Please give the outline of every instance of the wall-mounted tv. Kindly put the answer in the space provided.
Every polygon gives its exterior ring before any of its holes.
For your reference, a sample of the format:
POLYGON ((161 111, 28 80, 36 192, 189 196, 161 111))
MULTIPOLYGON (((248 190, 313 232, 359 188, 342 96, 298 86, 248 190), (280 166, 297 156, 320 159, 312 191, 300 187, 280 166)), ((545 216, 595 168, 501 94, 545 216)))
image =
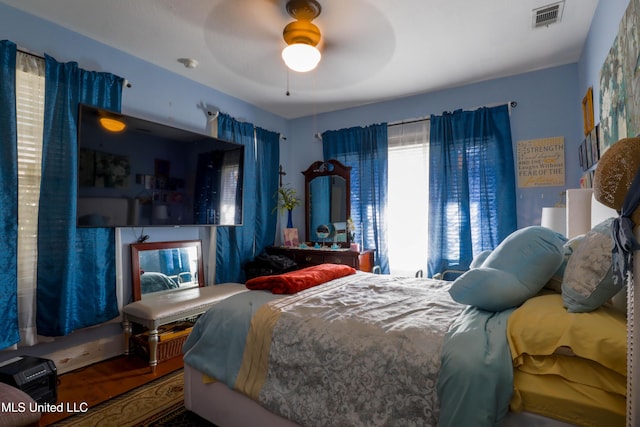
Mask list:
POLYGON ((244 146, 197 133, 85 105, 80 105, 78 127, 78 174, 77 227, 207 226, 233 226, 242 224, 243 202, 244 146), (125 128, 117 132, 107 130, 101 123, 102 118, 116 119, 125 124, 125 128))

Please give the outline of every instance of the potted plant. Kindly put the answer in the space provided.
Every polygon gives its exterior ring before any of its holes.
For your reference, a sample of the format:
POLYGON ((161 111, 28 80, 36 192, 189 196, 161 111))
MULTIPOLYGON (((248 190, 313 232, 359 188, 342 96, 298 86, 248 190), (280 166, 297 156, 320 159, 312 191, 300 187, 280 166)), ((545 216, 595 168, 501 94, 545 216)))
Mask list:
POLYGON ((295 189, 288 185, 280 186, 275 195, 277 197, 278 201, 277 207, 273 209, 277 209, 288 212, 287 224, 287 228, 293 228, 292 219, 292 210, 297 206, 301 205, 301 200, 297 197, 297 193, 295 189))

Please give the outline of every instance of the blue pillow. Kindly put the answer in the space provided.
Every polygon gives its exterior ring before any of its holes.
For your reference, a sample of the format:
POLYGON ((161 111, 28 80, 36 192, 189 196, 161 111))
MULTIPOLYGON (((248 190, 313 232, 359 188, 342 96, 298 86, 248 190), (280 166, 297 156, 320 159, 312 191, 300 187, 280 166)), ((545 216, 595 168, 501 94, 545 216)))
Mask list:
POLYGON ((492 250, 486 250, 481 252, 475 257, 474 257, 468 269, 472 269, 476 268, 481 267, 484 262, 492 252, 492 250))
POLYGON ((468 271, 454 281, 449 291, 450 295, 455 301, 477 307, 484 310, 496 312, 521 305, 525 301, 538 293, 562 264, 564 256, 564 244, 566 240, 550 229, 539 226, 531 226, 513 232, 486 258, 480 267, 468 271))

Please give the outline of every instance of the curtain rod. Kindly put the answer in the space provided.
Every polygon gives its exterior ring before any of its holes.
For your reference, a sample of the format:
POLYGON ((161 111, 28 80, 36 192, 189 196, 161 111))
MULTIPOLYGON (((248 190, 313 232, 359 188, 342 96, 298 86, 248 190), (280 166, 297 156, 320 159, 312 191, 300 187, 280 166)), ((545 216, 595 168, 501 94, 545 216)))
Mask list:
POLYGON ((489 108, 496 107, 498 106, 507 104, 510 108, 514 108, 518 105, 517 101, 509 101, 507 102, 500 102, 474 107, 469 109, 469 111, 472 111, 481 108, 489 108))
POLYGON ((44 59, 44 55, 36 54, 33 53, 25 50, 21 48, 17 48, 17 51, 27 55, 35 57, 40 59, 44 59))
MULTIPOLYGON (((45 59, 44 54, 36 54, 28 51, 22 48, 17 47, 17 51, 19 52, 26 55, 32 56, 32 57, 44 60, 45 59)), ((123 78, 123 83, 124 87, 128 88, 132 88, 132 84, 125 78, 123 78)))
MULTIPOLYGON (((426 118, 416 119, 410 120, 392 123, 387 125, 388 127, 401 125, 406 124, 416 123, 424 121, 429 121, 431 117, 424 117, 426 118)), ((515 101, 511 101, 506 104, 508 104, 510 108, 515 108, 519 104, 515 101)), ((482 107, 476 107, 471 110, 486 107, 491 107, 500 105, 504 105, 500 103, 495 104, 487 105, 486 105, 482 107)))
POLYGON ((410 120, 392 123, 387 125, 389 127, 393 126, 397 126, 407 124, 416 123, 425 121, 429 121, 431 119, 428 117, 424 117, 426 118, 416 119, 410 120))

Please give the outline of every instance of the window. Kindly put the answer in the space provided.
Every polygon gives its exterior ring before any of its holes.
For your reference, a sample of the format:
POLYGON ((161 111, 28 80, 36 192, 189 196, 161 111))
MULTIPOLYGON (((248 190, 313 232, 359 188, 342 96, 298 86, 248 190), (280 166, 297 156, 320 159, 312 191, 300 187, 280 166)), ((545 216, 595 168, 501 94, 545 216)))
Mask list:
POLYGON ((428 241, 428 157, 429 123, 428 119, 389 126, 388 131, 388 232, 388 251, 390 271, 392 275, 405 275, 413 276, 419 270, 426 270, 428 241))
POLYGON ((21 345, 33 345, 37 342, 35 318, 36 302, 35 303, 36 287, 38 209, 40 190, 43 129, 44 111, 44 88, 45 84, 44 71, 44 60, 18 51, 17 58, 16 77, 17 130, 18 138, 18 260, 18 311, 21 340, 21 345))

